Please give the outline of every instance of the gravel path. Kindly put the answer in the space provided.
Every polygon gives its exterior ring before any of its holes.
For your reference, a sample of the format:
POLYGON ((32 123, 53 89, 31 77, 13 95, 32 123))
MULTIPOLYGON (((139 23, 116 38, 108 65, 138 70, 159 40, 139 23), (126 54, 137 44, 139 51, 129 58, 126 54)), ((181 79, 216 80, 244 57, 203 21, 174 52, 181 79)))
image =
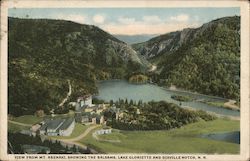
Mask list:
POLYGON ((27 124, 14 121, 10 120, 7 121, 9 122, 17 125, 30 127, 33 125, 31 124, 27 124))
POLYGON ((69 90, 67 95, 62 101, 59 105, 59 107, 63 106, 66 101, 67 101, 70 96, 72 92, 72 88, 69 80, 68 79, 69 90))

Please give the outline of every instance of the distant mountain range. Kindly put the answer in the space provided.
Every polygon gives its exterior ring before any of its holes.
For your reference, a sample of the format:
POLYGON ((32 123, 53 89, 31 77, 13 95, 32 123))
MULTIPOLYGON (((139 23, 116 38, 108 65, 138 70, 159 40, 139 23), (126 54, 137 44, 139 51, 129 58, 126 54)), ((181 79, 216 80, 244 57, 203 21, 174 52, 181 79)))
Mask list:
POLYGON ((154 34, 149 35, 146 34, 142 35, 115 35, 113 36, 120 40, 126 42, 128 44, 133 44, 147 41, 152 38, 158 36, 154 34))
POLYGON ((166 86, 174 85, 180 88, 195 91, 206 94, 210 94, 230 98, 239 99, 240 67, 240 18, 238 15, 233 17, 226 17, 215 20, 202 25, 201 27, 192 29, 188 28, 183 30, 169 33, 155 37, 145 42, 134 44, 131 46, 146 59, 157 65, 157 73, 160 75, 154 76, 156 82, 166 86))

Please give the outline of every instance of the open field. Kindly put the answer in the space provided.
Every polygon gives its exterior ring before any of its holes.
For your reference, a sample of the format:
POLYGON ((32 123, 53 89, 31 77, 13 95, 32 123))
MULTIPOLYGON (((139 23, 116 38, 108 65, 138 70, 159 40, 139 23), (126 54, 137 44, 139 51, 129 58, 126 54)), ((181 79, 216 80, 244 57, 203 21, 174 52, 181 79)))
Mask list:
MULTIPOLYGON (((44 118, 51 118, 53 117, 50 115, 46 115, 43 117, 39 117, 32 115, 22 115, 24 116, 15 117, 12 119, 10 120, 17 122, 28 124, 33 124, 41 122, 44 118)), ((69 112, 70 113, 64 114, 56 114, 53 118, 62 118, 71 117, 75 114, 74 113, 71 109, 69 112)))
POLYGON ((22 126, 8 122, 8 131, 13 133, 20 132, 22 130, 27 130, 30 128, 26 126, 22 126))
POLYGON ((235 154, 240 152, 240 145, 221 141, 209 140, 204 138, 200 138, 199 135, 220 132, 239 131, 240 127, 239 121, 222 119, 216 119, 218 120, 208 122, 202 121, 196 123, 190 124, 181 128, 167 131, 166 130, 154 131, 124 131, 114 130, 112 134, 97 136, 102 139, 107 141, 98 141, 93 138, 91 132, 87 137, 80 141, 82 144, 89 145, 99 151, 105 153, 205 153, 209 154, 216 153, 222 154, 223 153, 231 153, 235 154), (106 140, 117 140, 117 142, 109 142, 106 140))
POLYGON ((33 124, 41 122, 43 119, 42 117, 38 117, 33 115, 24 115, 22 116, 13 118, 12 121, 23 123, 28 124, 33 124))
MULTIPOLYGON (((241 145, 237 144, 220 141, 211 140, 198 137, 202 134, 205 134, 221 132, 239 131, 240 127, 240 122, 236 120, 224 119, 217 119, 217 120, 205 122, 206 121, 202 121, 184 126, 178 129, 153 131, 127 131, 113 130, 112 134, 102 135, 98 135, 99 141, 92 137, 92 133, 96 130, 92 130, 88 135, 78 142, 91 147, 102 153, 209 153, 220 153, 218 154, 226 153, 230 153, 234 154, 238 153, 241 145)), ((57 136, 52 138, 63 139, 71 139, 76 137, 84 133, 89 126, 84 125, 76 123, 75 129, 71 135, 67 137, 57 136)), ((29 124, 33 124, 42 121, 43 118, 41 118, 29 115, 19 117, 15 118, 14 117, 13 121, 29 124)), ((28 129, 29 127, 19 125, 9 122, 8 125, 8 130, 11 132, 16 132, 20 131, 24 129, 28 129)))
MULTIPOLYGON (((55 118, 63 118, 67 117, 74 116, 74 114, 75 114, 73 110, 69 110, 69 112, 65 114, 54 114, 53 118, 54 117, 55 118)), ((52 116, 50 115, 46 115, 45 118, 49 118, 52 116)))

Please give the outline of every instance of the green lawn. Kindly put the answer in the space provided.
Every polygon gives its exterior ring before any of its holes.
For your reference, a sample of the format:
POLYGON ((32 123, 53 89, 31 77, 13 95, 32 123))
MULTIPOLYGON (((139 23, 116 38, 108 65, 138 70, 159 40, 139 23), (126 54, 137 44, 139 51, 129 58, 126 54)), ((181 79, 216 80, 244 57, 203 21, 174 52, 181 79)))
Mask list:
POLYGON ((8 122, 8 132, 14 133, 19 132, 22 130, 27 130, 30 128, 26 126, 22 126, 18 125, 8 122))
POLYGON ((215 102, 207 101, 209 102, 205 102, 209 105, 221 107, 224 107, 224 103, 226 102, 215 102))
POLYGON ((69 136, 51 136, 51 138, 64 139, 68 139, 76 137, 82 134, 89 126, 84 125, 77 123, 76 122, 75 127, 71 135, 69 136))
MULTIPOLYGON (((14 121, 27 124, 33 124, 41 122, 44 118, 52 118, 50 114, 43 117, 39 117, 32 115, 24 115, 22 116, 16 117, 12 119, 14 121)), ((71 109, 69 112, 70 113, 64 114, 56 114, 53 118, 64 118, 71 117, 75 114, 74 113, 71 109)))
MULTIPOLYGON (((203 103, 213 106, 215 106, 227 109, 233 110, 235 110, 229 107, 224 105, 226 103, 224 102, 218 102, 206 101, 208 102, 203 102, 203 103)), ((238 109, 237 109, 238 111, 240 110, 238 109)))
POLYGON ((209 153, 207 154, 216 153, 232 153, 234 154, 239 153, 240 148, 239 144, 230 143, 221 141, 216 141, 198 137, 201 134, 205 134, 219 132, 225 132, 236 131, 240 129, 240 125, 239 121, 236 121, 224 119, 218 119, 216 120, 207 122, 203 121, 187 125, 179 129, 155 131, 122 131, 116 130, 111 134, 99 136, 100 139, 109 140, 120 140, 120 142, 97 141, 92 137, 91 133, 85 138, 82 140, 80 142, 90 146, 101 152, 106 153, 209 153))
POLYGON ((41 122, 43 119, 42 117, 38 117, 33 115, 24 115, 22 116, 18 116, 20 117, 13 118, 13 122, 14 121, 27 124, 33 124, 41 122))

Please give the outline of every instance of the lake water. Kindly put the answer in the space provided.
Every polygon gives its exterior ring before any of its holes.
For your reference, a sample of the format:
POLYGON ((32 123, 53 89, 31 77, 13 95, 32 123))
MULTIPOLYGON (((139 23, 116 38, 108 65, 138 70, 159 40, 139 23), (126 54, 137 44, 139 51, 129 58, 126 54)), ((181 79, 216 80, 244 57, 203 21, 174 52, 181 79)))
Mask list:
POLYGON ((200 136, 203 138, 205 138, 215 140, 224 141, 233 143, 240 144, 240 133, 239 131, 235 131, 233 132, 220 133, 208 134, 204 134, 200 136))
MULTIPOLYGON (((128 83, 127 81, 123 80, 109 80, 107 81, 102 81, 98 83, 98 87, 99 93, 96 97, 103 100, 108 101, 112 100, 116 101, 120 99, 125 99, 137 101, 141 100, 144 102, 148 102, 153 100, 156 101, 160 101, 164 100, 165 101, 174 103, 179 105, 180 102, 172 99, 170 95, 177 95, 190 96, 197 100, 223 101, 226 101, 226 99, 218 97, 210 96, 199 94, 192 93, 183 91, 176 91, 170 90, 151 84, 144 84, 140 85, 128 83)), ((188 106, 193 108, 211 112, 222 115, 229 116, 240 116, 240 112, 209 105, 206 104, 201 102, 195 101, 192 101, 188 102, 183 102, 181 103, 183 108, 186 108, 188 106)))

